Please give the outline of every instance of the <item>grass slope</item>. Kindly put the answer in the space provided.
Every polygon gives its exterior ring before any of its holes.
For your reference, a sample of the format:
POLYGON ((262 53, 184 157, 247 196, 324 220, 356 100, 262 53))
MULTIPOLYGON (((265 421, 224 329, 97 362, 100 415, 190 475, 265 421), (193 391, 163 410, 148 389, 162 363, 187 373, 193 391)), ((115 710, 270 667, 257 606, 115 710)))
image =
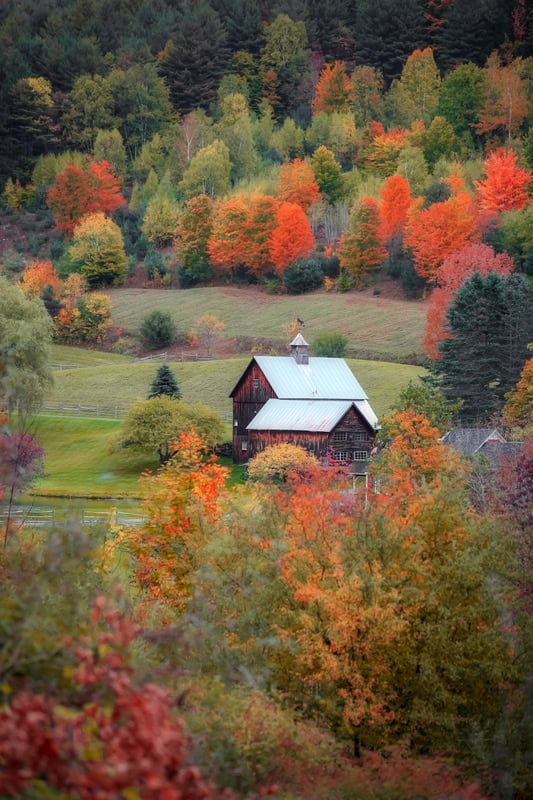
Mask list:
POLYGON ((44 476, 32 485, 31 490, 35 494, 89 497, 109 497, 140 496, 138 481, 141 472, 147 469, 156 469, 159 460, 134 456, 130 453, 109 453, 109 447, 120 426, 120 421, 110 420, 40 416, 35 418, 33 429, 37 439, 45 451, 44 476))
POLYGON ((219 287, 194 288, 185 290, 127 289, 112 290, 113 320, 129 334, 136 336, 144 315, 155 309, 167 312, 172 316, 179 330, 187 333, 201 316, 208 313, 215 315, 225 323, 224 336, 232 338, 238 336, 270 338, 283 344, 287 340, 286 325, 297 317, 305 321, 305 336, 311 342, 321 331, 336 331, 348 336, 350 349, 359 354, 392 355, 397 359, 408 361, 413 353, 420 355, 427 308, 424 302, 371 295, 371 291, 341 294, 322 291, 296 296, 270 295, 255 288, 219 287))
MULTIPOLYGON (((159 366, 153 363, 131 363, 60 371, 55 373, 55 384, 47 399, 48 402, 69 405, 97 405, 126 407, 137 399, 145 398, 159 366)), ((228 396, 251 357, 215 361, 175 363, 168 362, 180 387, 183 401, 205 403, 214 409, 226 420, 231 419, 231 402, 228 396)), ((348 364, 365 390, 376 413, 380 416, 387 412, 404 386, 419 375, 425 372, 421 367, 383 362, 347 359, 348 364)))
POLYGON ((91 366, 101 366, 115 364, 123 364, 134 360, 131 356, 105 352, 56 344, 50 346, 50 362, 55 365, 60 365, 64 367, 71 365, 84 367, 91 366))

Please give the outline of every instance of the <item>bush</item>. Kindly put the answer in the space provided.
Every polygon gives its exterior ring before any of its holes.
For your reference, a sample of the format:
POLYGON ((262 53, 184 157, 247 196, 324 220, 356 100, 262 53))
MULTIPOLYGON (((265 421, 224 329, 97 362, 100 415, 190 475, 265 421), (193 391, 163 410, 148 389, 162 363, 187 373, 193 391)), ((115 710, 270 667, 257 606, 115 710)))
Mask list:
POLYGON ((176 329, 173 321, 169 313, 154 310, 144 317, 140 328, 140 337, 142 344, 146 349, 155 350, 169 345, 173 342, 176 335, 176 329))
POLYGON ((316 356, 327 357, 344 357, 348 343, 348 338, 338 332, 321 332, 315 339, 312 344, 313 351, 316 356))
POLYGON ((288 265, 283 274, 283 283, 285 288, 289 294, 299 294, 319 288, 323 285, 324 277, 322 262, 317 259, 300 259, 288 265))
POLYGON ((248 476, 251 480, 285 482, 289 473, 297 472, 304 475, 309 469, 319 465, 317 458, 306 451, 303 447, 286 443, 270 446, 251 459, 248 465, 248 476))

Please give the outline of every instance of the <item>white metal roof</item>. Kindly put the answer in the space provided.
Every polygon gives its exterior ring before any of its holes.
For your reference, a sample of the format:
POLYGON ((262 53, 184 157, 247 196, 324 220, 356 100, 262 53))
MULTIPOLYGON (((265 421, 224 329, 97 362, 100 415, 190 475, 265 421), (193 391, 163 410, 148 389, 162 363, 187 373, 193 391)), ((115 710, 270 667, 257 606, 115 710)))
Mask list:
POLYGON ((269 399, 247 426, 247 430, 303 431, 310 432, 331 432, 336 425, 353 405, 358 409, 367 421, 374 429, 377 425, 377 419, 373 413, 367 401, 325 400, 299 400, 269 399))
POLYGON ((292 356, 285 357, 273 356, 256 356, 255 359, 279 399, 346 400, 368 400, 368 397, 346 363, 343 358, 309 357, 309 364, 298 364, 292 356))

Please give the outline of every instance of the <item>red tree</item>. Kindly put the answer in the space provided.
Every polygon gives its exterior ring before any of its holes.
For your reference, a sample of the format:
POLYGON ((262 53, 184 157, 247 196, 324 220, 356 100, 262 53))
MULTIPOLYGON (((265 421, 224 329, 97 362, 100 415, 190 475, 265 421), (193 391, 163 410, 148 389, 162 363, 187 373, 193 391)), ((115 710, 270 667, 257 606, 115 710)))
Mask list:
POLYGON ((388 178, 381 193, 382 203, 380 211, 382 234, 385 239, 391 239, 397 234, 401 232, 407 220, 408 211, 412 204, 413 200, 407 179, 399 175, 395 175, 388 178))
POLYGON ((296 203, 302 207, 305 212, 320 196, 320 191, 313 171, 310 165, 301 159, 297 158, 290 163, 282 165, 276 189, 276 194, 280 200, 292 203, 296 203))
POLYGON ((488 156, 485 162, 485 168, 486 178, 475 183, 480 204, 485 209, 492 211, 522 210, 529 202, 527 189, 532 179, 531 173, 517 166, 517 154, 512 150, 504 148, 499 148, 488 156))
POLYGON ((313 114, 318 114, 322 112, 328 113, 336 111, 348 111, 353 104, 354 98, 354 86, 350 79, 346 73, 344 62, 339 61, 335 61, 333 65, 327 64, 323 67, 316 86, 313 102, 313 114))
POLYGON ((450 254, 479 239, 478 222, 471 199, 466 192, 461 191, 444 202, 435 203, 426 209, 415 209, 408 220, 404 242, 413 252, 415 269, 424 278, 435 281, 437 273, 445 258, 450 254))
POLYGON ((300 206, 294 203, 282 202, 277 209, 277 224, 270 239, 270 254, 271 260, 278 273, 282 273, 287 265, 298 259, 307 257, 315 247, 315 242, 308 218, 300 206))
POLYGON ((54 215, 56 225, 66 236, 71 236, 76 225, 84 216, 97 212, 110 213, 124 204, 125 200, 121 194, 118 180, 112 171, 109 163, 105 161, 99 162, 90 161, 87 166, 83 169, 75 165, 67 165, 63 171, 57 175, 54 183, 47 194, 47 203, 54 215))

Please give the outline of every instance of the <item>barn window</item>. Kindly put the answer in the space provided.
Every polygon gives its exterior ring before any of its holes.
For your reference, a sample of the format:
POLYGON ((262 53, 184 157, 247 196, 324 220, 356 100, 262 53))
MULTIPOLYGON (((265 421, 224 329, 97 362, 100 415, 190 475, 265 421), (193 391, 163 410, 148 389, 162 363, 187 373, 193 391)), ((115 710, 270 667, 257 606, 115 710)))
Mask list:
POLYGON ((356 461, 366 461, 368 456, 368 455, 367 451, 355 451, 353 455, 353 460, 356 461))
POLYGON ((337 441, 347 441, 348 439, 348 432, 346 431, 335 431, 334 436, 334 440, 337 441))
POLYGON ((357 441, 367 441, 368 439, 368 435, 366 431, 355 431, 353 435, 354 440, 357 441))
POLYGON ((241 443, 241 450, 243 451, 247 451, 248 449, 248 444, 247 440, 242 440, 241 443))
POLYGON ((348 452, 343 451, 339 451, 334 453, 334 460, 338 462, 343 462, 347 461, 349 456, 348 452))
POLYGON ((252 380, 252 388, 255 390, 259 389, 259 378, 255 377, 252 380))

